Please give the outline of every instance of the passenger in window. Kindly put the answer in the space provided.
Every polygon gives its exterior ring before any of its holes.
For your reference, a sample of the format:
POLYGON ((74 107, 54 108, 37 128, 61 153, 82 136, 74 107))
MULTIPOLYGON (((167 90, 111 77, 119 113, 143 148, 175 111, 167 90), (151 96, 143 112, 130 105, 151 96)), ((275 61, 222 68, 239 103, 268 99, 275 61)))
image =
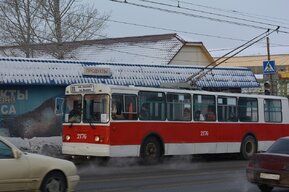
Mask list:
POLYGON ((189 108, 185 108, 184 111, 183 116, 184 114, 183 119, 184 120, 191 120, 191 110, 189 108))
POLYGON ((127 117, 127 119, 132 120, 133 118, 133 103, 131 99, 129 99, 128 105, 126 107, 128 112, 127 117))
POLYGON ((81 118, 81 105, 80 101, 75 101, 74 100, 72 109, 69 113, 69 117, 68 115, 69 119, 68 117, 69 122, 80 122, 81 118))
POLYGON ((197 121, 204 121, 205 120, 203 115, 200 110, 198 110, 194 112, 194 120, 197 121))
POLYGON ((209 106, 208 109, 208 111, 206 115, 206 120, 209 121, 215 121, 216 119, 215 110, 214 106, 209 106))
POLYGON ((238 119, 236 115, 232 112, 229 114, 229 121, 231 121, 236 122, 238 119))
POLYGON ((125 119, 124 116, 121 112, 121 104, 117 102, 113 102, 112 107, 112 118, 116 120, 121 120, 125 119))
POLYGON ((139 114, 139 119, 144 120, 148 120, 150 116, 149 111, 149 104, 148 103, 144 103, 144 105, 143 103, 139 114))

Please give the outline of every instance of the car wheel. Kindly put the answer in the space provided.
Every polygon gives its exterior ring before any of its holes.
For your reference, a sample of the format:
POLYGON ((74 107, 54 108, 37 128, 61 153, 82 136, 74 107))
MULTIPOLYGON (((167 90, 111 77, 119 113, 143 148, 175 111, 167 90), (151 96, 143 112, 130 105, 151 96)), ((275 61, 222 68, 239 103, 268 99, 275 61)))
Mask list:
POLYGON ((257 144, 256 140, 253 136, 249 135, 245 137, 246 138, 242 141, 241 148, 241 157, 246 160, 247 160, 254 155, 257 151, 257 144))
POLYGON ((42 182, 40 190, 42 192, 66 192, 67 188, 65 176, 62 173, 58 172, 52 172, 45 176, 45 177, 42 182))
POLYGON ((273 187, 263 184, 259 184, 261 185, 258 185, 259 189, 263 192, 271 192, 273 189, 273 187))
POLYGON ((159 140, 155 137, 148 137, 143 143, 141 147, 140 155, 143 163, 148 165, 149 164, 156 164, 160 162, 162 154, 161 153, 161 148, 159 140))

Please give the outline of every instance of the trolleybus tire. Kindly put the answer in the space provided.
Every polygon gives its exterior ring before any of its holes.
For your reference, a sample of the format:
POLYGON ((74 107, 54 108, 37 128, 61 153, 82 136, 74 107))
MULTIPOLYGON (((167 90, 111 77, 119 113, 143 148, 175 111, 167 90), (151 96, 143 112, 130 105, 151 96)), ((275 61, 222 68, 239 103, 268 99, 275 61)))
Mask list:
POLYGON ((241 157, 242 159, 247 160, 254 155, 257 151, 257 142, 255 138, 251 135, 247 135, 243 140, 241 146, 241 153, 240 151, 241 157))
POLYGON ((141 147, 140 152, 141 162, 146 165, 150 165, 159 163, 161 160, 162 154, 161 150, 161 146, 160 141, 156 138, 157 137, 151 136, 147 138, 146 138, 142 144, 141 147))

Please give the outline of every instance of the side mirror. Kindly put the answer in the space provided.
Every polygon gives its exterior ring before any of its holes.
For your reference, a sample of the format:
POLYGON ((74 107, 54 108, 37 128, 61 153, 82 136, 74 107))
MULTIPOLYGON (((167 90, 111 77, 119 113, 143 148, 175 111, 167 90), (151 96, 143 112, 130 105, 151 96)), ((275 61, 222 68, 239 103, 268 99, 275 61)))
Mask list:
POLYGON ((22 155, 22 152, 18 150, 14 150, 14 155, 15 159, 20 159, 22 155))
POLYGON ((64 98, 62 98, 56 97, 55 100, 55 109, 54 110, 56 115, 60 116, 63 115, 63 110, 64 98))

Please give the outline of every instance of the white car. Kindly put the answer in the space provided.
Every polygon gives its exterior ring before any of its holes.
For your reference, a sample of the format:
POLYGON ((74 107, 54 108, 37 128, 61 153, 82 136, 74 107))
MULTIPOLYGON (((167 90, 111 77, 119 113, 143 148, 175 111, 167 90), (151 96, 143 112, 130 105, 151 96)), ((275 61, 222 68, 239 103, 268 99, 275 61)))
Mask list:
POLYGON ((0 136, 0 191, 27 191, 56 192, 60 192, 73 191, 79 180, 76 167, 72 162, 65 160, 50 157, 41 155, 26 153, 21 151, 15 146, 0 136))

